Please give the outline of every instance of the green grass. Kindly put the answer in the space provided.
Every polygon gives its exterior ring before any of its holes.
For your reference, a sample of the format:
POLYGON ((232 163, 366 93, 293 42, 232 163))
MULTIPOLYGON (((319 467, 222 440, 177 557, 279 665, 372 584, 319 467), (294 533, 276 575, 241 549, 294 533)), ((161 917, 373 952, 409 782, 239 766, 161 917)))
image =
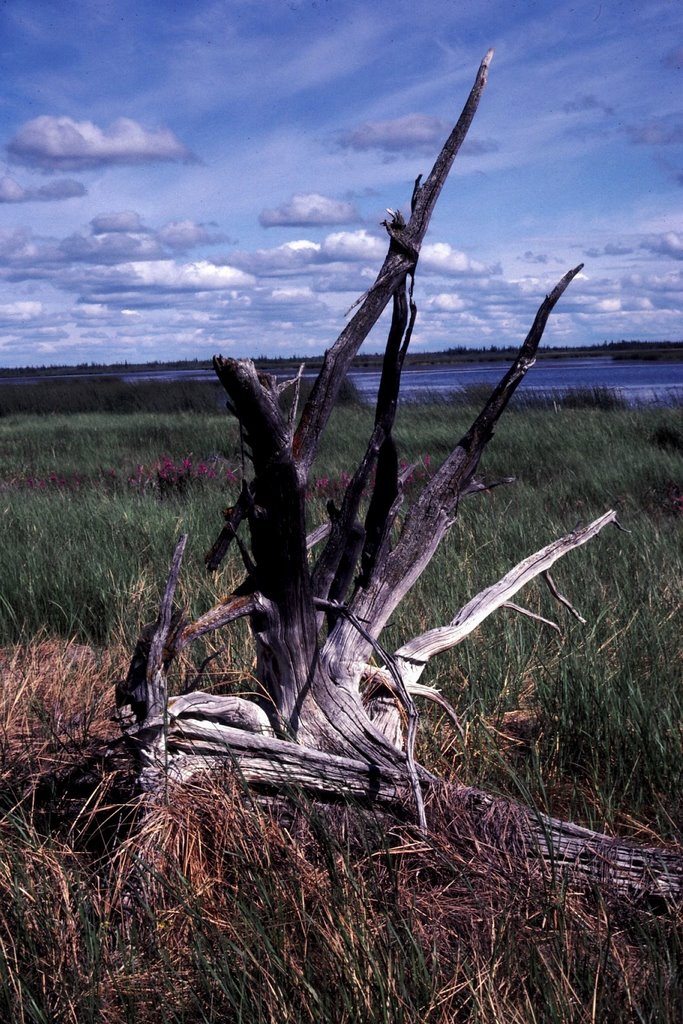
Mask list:
POLYGON ((149 381, 128 382, 114 375, 97 378, 75 378, 68 380, 54 380, 37 378, 32 384, 13 384, 0 382, 0 418, 15 415, 49 415, 63 413, 100 412, 120 415, 138 412, 157 412, 180 411, 211 412, 224 402, 219 383, 189 380, 149 381))
MULTIPOLYGON (((162 485, 163 457, 240 468, 235 422, 212 412, 6 416, 0 420, 0 581, 0 783, 0 1019, 24 1022, 214 1021, 451 1022, 674 1022, 680 1019, 681 945, 672 915, 570 889, 476 843, 465 821, 429 810, 435 834, 417 845, 408 831, 330 822, 310 807, 279 824, 223 785, 159 808, 142 829, 130 831, 131 806, 118 796, 118 775, 103 773, 92 750, 117 733, 110 720, 114 681, 122 675, 140 625, 155 617, 177 533, 190 533, 181 583, 182 598, 198 613, 240 578, 236 560, 212 580, 203 573, 201 557, 221 527, 221 509, 235 499, 235 483, 188 474, 162 485)), ((388 648, 451 618, 460 606, 530 552, 613 506, 628 534, 611 528, 558 563, 553 576, 588 622, 575 622, 537 581, 518 596, 520 603, 559 622, 563 635, 502 609, 450 654, 434 661, 423 681, 438 684, 464 718, 465 743, 431 709, 423 712, 419 757, 442 775, 535 803, 552 813, 647 842, 681 840, 681 478, 679 413, 670 409, 519 407, 506 413, 481 467, 485 478, 517 475, 517 484, 464 502, 450 536, 386 630, 388 648)), ((400 410, 400 455, 417 466, 406 498, 446 455, 471 421, 473 406, 443 402, 400 410)), ((350 404, 336 413, 311 480, 311 524, 319 523, 371 427, 370 410, 350 404)), ((248 682, 254 655, 245 629, 237 628, 212 666, 222 687, 248 682)), ((194 667, 183 663, 176 684, 190 679, 194 667)))

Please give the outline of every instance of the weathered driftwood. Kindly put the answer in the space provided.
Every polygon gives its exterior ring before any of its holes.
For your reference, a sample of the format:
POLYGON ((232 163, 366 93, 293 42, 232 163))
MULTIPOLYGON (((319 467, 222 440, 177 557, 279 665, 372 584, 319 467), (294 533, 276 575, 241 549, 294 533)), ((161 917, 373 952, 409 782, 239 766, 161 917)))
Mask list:
MULTIPOLYGON (((141 758, 141 784, 152 792, 202 773, 233 765, 247 784, 263 792, 301 789, 317 799, 346 799, 404 809, 414 794, 409 772, 310 748, 275 735, 265 711, 251 701, 232 696, 217 696, 201 691, 167 699, 166 711, 127 726, 127 735, 141 758)), ((557 876, 568 871, 587 880, 601 882, 622 893, 679 899, 683 893, 683 860, 677 851, 638 847, 528 809, 467 786, 445 784, 422 768, 417 768, 421 791, 461 802, 471 816, 480 817, 490 839, 490 815, 514 817, 518 846, 527 856, 540 858, 557 876)), ((521 585, 542 572, 547 562, 586 542, 605 525, 616 520, 610 512, 586 528, 560 539, 519 564, 497 584, 478 595, 455 617, 456 629, 450 627, 418 637, 420 653, 432 656, 455 645, 476 628, 486 614, 505 604, 502 598, 516 580, 521 585)), ((399 748, 405 736, 395 699, 395 675, 380 667, 366 666, 366 678, 386 695, 370 697, 368 703, 376 705, 369 714, 378 728, 386 727, 386 736, 399 748)), ((426 660, 415 661, 396 652, 394 666, 406 674, 406 687, 413 695, 438 701, 451 716, 455 714, 438 692, 415 681, 415 674, 423 670, 426 660)), ((155 633, 165 630, 165 615, 158 619, 155 633)), ((176 556, 168 583, 176 577, 179 562, 176 556)), ((153 637, 146 642, 157 651, 153 637)))
POLYGON ((543 547, 467 603, 449 623, 410 639, 391 655, 380 640, 389 617, 429 563, 454 520, 461 499, 509 480, 486 485, 474 476, 498 420, 533 362, 549 315, 581 267, 570 269, 541 303, 532 326, 516 358, 464 436, 404 513, 404 488, 393 435, 403 362, 417 316, 412 283, 432 211, 480 101, 492 53, 483 60, 465 107, 425 182, 415 181, 408 222, 397 212, 386 222, 388 254, 374 284, 356 304, 358 308, 330 350, 300 415, 298 407, 300 376, 284 385, 257 370, 252 361, 215 358, 213 365, 239 423, 248 467, 237 503, 225 512, 223 526, 207 557, 208 570, 215 571, 234 541, 244 564, 244 579, 236 590, 191 623, 173 604, 186 538, 177 546, 157 622, 141 632, 127 678, 117 687, 117 704, 123 733, 138 763, 141 787, 153 791, 203 771, 234 764, 248 785, 268 792, 294 786, 324 800, 348 798, 389 808, 414 808, 421 828, 428 828, 428 801, 446 793, 485 823, 500 812, 516 818, 519 847, 552 867, 607 881, 619 890, 681 895, 682 858, 659 850, 640 850, 462 786, 448 788, 415 762, 416 698, 438 701, 460 729, 456 713, 436 690, 418 681, 429 660, 466 638, 487 617, 503 607, 535 616, 511 601, 523 586, 542 575, 559 602, 578 615, 547 573, 558 559, 589 541, 617 518, 613 511, 543 547), (352 358, 390 301, 393 311, 387 339, 373 427, 363 455, 338 506, 328 505, 329 521, 306 534, 307 477, 352 358), (249 619, 256 650, 256 673, 263 701, 194 693, 169 698, 167 676, 172 660, 199 638, 242 618, 249 619), (293 389, 293 400, 283 405, 283 389, 293 389))

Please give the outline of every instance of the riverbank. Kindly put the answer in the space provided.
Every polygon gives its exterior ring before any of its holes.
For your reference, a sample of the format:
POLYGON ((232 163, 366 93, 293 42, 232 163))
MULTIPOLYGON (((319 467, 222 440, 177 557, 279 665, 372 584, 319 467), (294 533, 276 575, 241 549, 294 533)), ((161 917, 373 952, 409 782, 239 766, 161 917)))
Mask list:
MULTIPOLYGON (((29 381, 41 377, 99 376, 112 374, 116 376, 176 371, 190 373, 211 371, 211 359, 195 359, 140 363, 130 362, 110 364, 86 363, 75 365, 48 365, 8 368, 0 367, 0 379, 29 381)), ((563 359, 606 357, 616 360, 663 361, 683 361, 683 341, 642 342, 638 341, 619 341, 590 346, 566 347, 541 347, 536 358, 540 361, 563 359)), ((404 362, 406 367, 434 367, 467 364, 473 362, 511 362, 518 350, 514 347, 491 346, 487 348, 473 348, 461 347, 431 352, 409 351, 404 362)), ((320 353, 276 358, 264 356, 255 357, 254 361, 261 368, 275 372, 296 371, 303 362, 309 370, 320 369, 323 357, 320 353)), ((381 367, 383 355, 375 353, 363 353, 354 360, 353 367, 357 369, 381 367)))
MULTIPOLYGON (((130 413, 134 412, 211 411, 225 405, 225 396, 211 369, 161 369, 152 367, 122 374, 93 372, 61 376, 29 376, 0 380, 0 417, 13 415, 94 412, 130 413)), ((516 406, 588 407, 649 404, 674 405, 683 403, 683 360, 666 362, 620 361, 602 357, 586 359, 559 359, 536 365, 523 382, 513 401, 516 406)), ((409 367, 403 370, 401 395, 404 402, 444 401, 461 405, 467 403, 475 392, 481 395, 494 387, 504 370, 500 363, 481 362, 429 367, 409 367)), ((341 403, 373 403, 379 383, 380 369, 352 368, 340 396, 341 403)), ((304 370, 303 391, 311 384, 316 371, 304 370)), ((288 371, 278 368, 279 379, 286 379, 288 371)))

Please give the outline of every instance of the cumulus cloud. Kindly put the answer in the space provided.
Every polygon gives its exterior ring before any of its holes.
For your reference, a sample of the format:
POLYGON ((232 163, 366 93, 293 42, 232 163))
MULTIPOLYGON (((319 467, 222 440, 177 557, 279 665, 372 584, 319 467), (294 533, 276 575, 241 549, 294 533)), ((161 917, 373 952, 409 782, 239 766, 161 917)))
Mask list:
POLYGON ((676 259, 683 259, 683 234, 673 231, 660 234, 647 236, 641 243, 641 248, 657 254, 667 256, 676 259))
POLYGON ((55 246, 42 248, 41 257, 49 262, 98 263, 109 265, 133 261, 162 259, 172 253, 185 251, 198 245, 226 241, 225 235, 212 233, 205 227, 190 220, 170 222, 156 231, 145 226, 138 213, 133 210, 99 214, 90 221, 90 233, 76 233, 64 239, 55 246))
POLYGON ((459 296, 451 293, 440 293, 431 297, 427 302, 428 308, 443 312, 458 312, 464 309, 466 304, 459 296))
POLYGON ((633 247, 619 243, 608 243, 602 248, 592 248, 585 251, 585 255, 591 258, 598 258, 604 256, 619 256, 632 254, 634 251, 633 247))
POLYGON ((423 270, 448 274, 464 273, 469 274, 500 273, 500 267, 485 267, 482 263, 470 259, 465 253, 454 249, 447 243, 434 243, 423 245, 420 258, 420 268, 423 270))
POLYGON ((318 299, 313 290, 308 286, 299 286, 293 285, 274 288, 267 297, 267 301, 274 305, 282 305, 288 307, 307 307, 313 304, 318 305, 318 299))
POLYGON ((25 258, 33 258, 37 252, 37 247, 31 236, 30 232, 24 228, 0 228, 0 261, 11 262, 25 258))
POLYGON ((101 303, 93 303, 82 301, 74 308, 74 315, 85 318, 98 320, 106 318, 110 315, 109 311, 105 305, 101 303))
MULTIPOLYGON (((224 261, 261 277, 285 277, 298 274, 319 275, 317 287, 324 292, 353 290, 366 281, 371 284, 387 251, 387 238, 363 228, 352 231, 341 231, 329 233, 320 244, 303 238, 271 249, 231 252, 224 261)), ((446 243, 423 244, 420 260, 420 269, 431 274, 464 274, 470 276, 497 275, 501 273, 500 265, 488 266, 474 260, 446 243)))
POLYGON ((331 260, 350 261, 375 260, 383 258, 386 253, 387 245, 385 241, 370 234, 364 229, 353 232, 336 232, 328 235, 322 245, 322 253, 326 258, 331 260))
POLYGON ((303 239, 292 241, 271 249, 261 249, 250 251, 235 251, 225 260, 245 271, 266 275, 273 274, 286 274, 291 272, 304 270, 319 259, 321 244, 303 239))
POLYGON ((205 260, 180 265, 171 259, 146 262, 133 262, 123 265, 119 268, 126 281, 127 287, 153 288, 168 291, 210 291, 230 289, 254 285, 255 281, 253 277, 234 267, 228 266, 219 266, 205 260))
POLYGON ((38 301, 18 301, 8 304, 0 304, 0 322, 4 321, 15 322, 23 322, 37 318, 43 313, 43 304, 38 301))
POLYGON ((102 129, 91 121, 76 121, 67 116, 58 117, 43 115, 23 124, 7 147, 8 155, 18 163, 47 170, 79 170, 119 164, 139 164, 160 161, 188 161, 193 159, 192 155, 168 128, 147 129, 131 119, 122 117, 113 122, 108 129, 102 129))
POLYGON ((67 261, 109 264, 115 264, 136 259, 155 259, 165 254, 157 241, 145 234, 135 234, 124 232, 112 232, 89 235, 75 234, 64 239, 59 243, 58 251, 67 261))
POLYGON ((546 264, 550 262, 550 258, 548 254, 540 253, 535 253, 528 249, 519 259, 528 262, 542 264, 546 264))
POLYGON ((47 202, 64 200, 85 195, 87 190, 82 183, 71 179, 63 179, 38 187, 23 187, 14 179, 6 175, 0 178, 0 203, 20 203, 40 201, 47 202))
POLYGON ((140 233, 145 230, 139 214, 134 211, 121 211, 112 213, 102 213, 93 218, 90 222, 93 234, 100 234, 120 232, 140 233))
POLYGON ((196 246, 206 244, 216 244, 227 240, 225 235, 210 232, 205 225, 198 224, 191 220, 183 220, 170 222, 163 226, 157 233, 157 237, 161 243, 173 250, 180 251, 185 251, 196 246))
POLYGON ((264 209, 258 218, 263 227, 284 226, 298 227, 312 225, 326 225, 347 224, 357 222, 360 218, 358 211, 352 203, 331 198, 318 193, 296 193, 289 201, 274 209, 264 209))
POLYGON ((612 313, 619 312, 622 307, 620 298, 612 298, 610 299, 603 299, 594 303, 592 307, 593 311, 600 313, 612 313))
POLYGON ((338 141, 342 147, 360 151, 373 149, 377 149, 390 153, 431 150, 443 140, 450 130, 447 123, 435 117, 417 113, 390 120, 366 122, 355 129, 341 134, 338 141))

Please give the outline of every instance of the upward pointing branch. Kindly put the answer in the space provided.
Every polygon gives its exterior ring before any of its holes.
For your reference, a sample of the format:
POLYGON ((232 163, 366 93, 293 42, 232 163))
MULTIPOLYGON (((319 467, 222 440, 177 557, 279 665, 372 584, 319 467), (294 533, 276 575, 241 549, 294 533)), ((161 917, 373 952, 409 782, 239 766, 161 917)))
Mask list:
POLYGON ((434 207, 457 154, 466 136, 476 112, 480 98, 487 81, 489 67, 495 50, 489 49, 482 61, 472 89, 459 119, 436 160, 430 174, 422 186, 417 183, 413 198, 413 209, 406 233, 409 237, 413 247, 417 247, 422 241, 427 230, 434 207))
MULTIPOLYGON (((406 516, 400 535, 393 549, 386 547, 381 558, 375 562, 371 576, 355 593, 350 604, 352 614, 366 623, 368 631, 378 637, 389 617, 430 561, 448 529, 457 510, 459 501, 470 485, 482 454, 500 417, 518 386, 535 360, 537 349, 550 314, 567 287, 582 268, 582 263, 566 273, 540 305, 531 328, 513 364, 492 392, 484 407, 467 432, 426 486, 406 516)), ((357 647, 359 641, 342 622, 338 629, 345 629, 352 647, 357 647)), ((353 659, 363 658, 367 652, 355 650, 347 655, 353 659)))
POLYGON ((477 109, 487 78, 493 50, 489 50, 481 63, 472 89, 458 121, 439 154, 428 177, 422 186, 417 182, 413 193, 412 214, 406 226, 388 225, 390 240, 388 253, 374 284, 367 293, 359 308, 331 348, 326 352, 322 367, 303 411, 293 442, 293 451, 298 464, 300 478, 305 479, 316 455, 319 443, 337 398, 339 390, 354 357, 398 287, 402 286, 408 273, 414 271, 433 210, 460 147, 465 138, 477 109))

